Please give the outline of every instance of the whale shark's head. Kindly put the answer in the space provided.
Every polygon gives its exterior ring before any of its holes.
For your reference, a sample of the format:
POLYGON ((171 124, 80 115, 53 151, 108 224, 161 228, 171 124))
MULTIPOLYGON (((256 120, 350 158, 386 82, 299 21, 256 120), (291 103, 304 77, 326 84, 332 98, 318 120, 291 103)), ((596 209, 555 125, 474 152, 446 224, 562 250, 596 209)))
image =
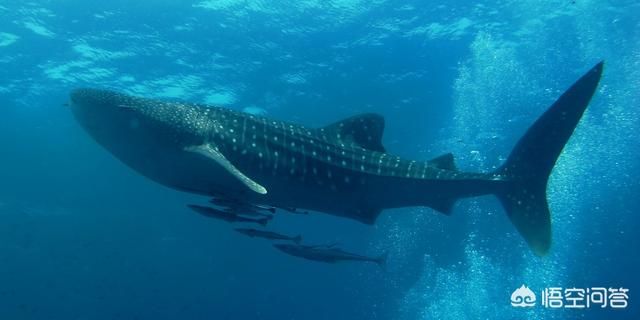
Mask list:
POLYGON ((119 159, 130 166, 146 175, 156 174, 147 171, 166 169, 157 167, 161 165, 162 159, 173 153, 181 152, 185 146, 201 144, 199 140, 196 124, 198 111, 193 107, 184 104, 167 102, 135 97, 111 91, 94 89, 78 89, 71 92, 69 104, 72 112, 76 119, 86 132, 102 146, 119 159), (156 167, 149 167, 152 162, 157 164, 156 167))
POLYGON ((77 89, 71 92, 69 104, 74 115, 78 121, 94 138, 112 135, 130 134, 134 133, 140 125, 141 115, 137 109, 139 105, 134 98, 125 95, 110 91, 93 89, 77 89))
POLYGON ((127 162, 129 158, 139 156, 140 151, 148 150, 164 140, 161 133, 166 131, 167 126, 154 119, 149 112, 151 108, 145 100, 111 91, 94 89, 76 89, 70 93, 69 106, 76 119, 89 135, 101 145, 118 158, 127 162))
POLYGON ((171 147, 183 147, 175 145, 177 142, 184 143, 189 140, 194 133, 193 121, 189 121, 189 115, 194 114, 185 105, 135 97, 107 90, 91 89, 77 89, 71 92, 69 105, 76 119, 87 132, 99 143, 120 158, 123 156, 121 152, 130 152, 132 148, 137 149, 148 149, 154 146, 171 147))
POLYGON ((69 106, 76 119, 83 128, 94 140, 122 162, 143 175, 166 186, 185 191, 207 195, 216 194, 238 194, 246 191, 245 183, 240 180, 209 150, 215 124, 220 121, 210 107, 198 105, 135 97, 111 91, 92 89, 78 89, 71 92, 69 106))

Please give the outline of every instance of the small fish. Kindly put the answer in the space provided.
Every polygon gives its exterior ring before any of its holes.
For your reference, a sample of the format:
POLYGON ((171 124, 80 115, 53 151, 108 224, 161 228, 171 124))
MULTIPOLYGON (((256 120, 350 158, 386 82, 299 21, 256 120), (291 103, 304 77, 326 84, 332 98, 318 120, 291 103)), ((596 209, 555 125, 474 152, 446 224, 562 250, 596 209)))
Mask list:
POLYGON ((310 213, 307 211, 301 211, 296 208, 290 207, 279 207, 279 209, 281 209, 287 212, 295 214, 303 214, 305 215, 310 213))
POLYGON ((273 232, 253 229, 249 229, 237 228, 235 230, 250 237, 256 237, 274 240, 283 240, 292 241, 299 245, 302 239, 301 235, 296 236, 294 237, 288 236, 273 232))
POLYGON ((225 198, 212 198, 209 202, 217 206, 224 207, 231 209, 234 209, 229 211, 235 211, 237 212, 245 210, 260 211, 264 211, 268 212, 275 213, 276 209, 272 207, 253 204, 225 198))
POLYGON ((275 244, 274 247, 290 255, 310 260, 328 263, 333 263, 341 261, 356 261, 373 262, 382 268, 385 267, 387 259, 387 253, 384 253, 378 257, 374 258, 347 252, 333 246, 315 246, 284 244, 275 244))
POLYGON ((188 205, 188 207, 198 213, 207 217, 214 218, 225 221, 230 222, 239 222, 256 223, 261 225, 266 226, 271 217, 266 217, 258 219, 249 218, 240 216, 236 214, 220 210, 215 209, 210 207, 195 205, 188 205))
POLYGON ((253 209, 245 208, 247 209, 237 208, 224 208, 223 211, 242 216, 264 217, 272 217, 272 215, 270 214, 263 213, 253 209))

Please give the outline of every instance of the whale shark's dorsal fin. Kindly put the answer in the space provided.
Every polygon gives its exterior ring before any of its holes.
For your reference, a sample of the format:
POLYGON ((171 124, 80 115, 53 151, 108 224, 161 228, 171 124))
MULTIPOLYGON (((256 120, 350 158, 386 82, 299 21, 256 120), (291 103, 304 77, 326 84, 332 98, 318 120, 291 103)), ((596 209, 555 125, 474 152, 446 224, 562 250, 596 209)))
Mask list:
POLYGON ((437 168, 454 171, 457 171, 457 169, 454 162, 454 158, 452 153, 447 153, 442 155, 428 161, 428 163, 437 168))
POLYGON ((208 144, 197 146, 190 146, 185 148, 184 150, 190 152, 196 153, 206 157, 216 162, 234 176, 238 179, 250 189, 257 193, 262 194, 266 194, 267 192, 266 188, 256 182, 245 175, 230 162, 226 157, 213 147, 208 144))
POLYGON ((382 115, 371 113, 354 116, 340 121, 320 129, 327 134, 335 134, 335 137, 342 143, 349 144, 353 144, 372 151, 385 152, 385 148, 382 144, 382 137, 385 123, 382 115))

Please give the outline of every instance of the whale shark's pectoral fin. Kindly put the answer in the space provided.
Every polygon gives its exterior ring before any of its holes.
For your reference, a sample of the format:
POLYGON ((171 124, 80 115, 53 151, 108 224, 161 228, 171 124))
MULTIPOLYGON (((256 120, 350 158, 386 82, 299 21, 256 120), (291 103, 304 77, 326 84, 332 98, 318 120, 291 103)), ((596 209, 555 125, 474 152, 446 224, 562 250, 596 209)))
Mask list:
POLYGON ((267 194, 267 189, 261 185, 245 175, 238 169, 221 153, 209 144, 206 144, 198 146, 190 146, 185 148, 184 150, 190 152, 196 153, 206 157, 214 161, 221 166, 238 179, 250 189, 257 193, 262 194, 267 194))

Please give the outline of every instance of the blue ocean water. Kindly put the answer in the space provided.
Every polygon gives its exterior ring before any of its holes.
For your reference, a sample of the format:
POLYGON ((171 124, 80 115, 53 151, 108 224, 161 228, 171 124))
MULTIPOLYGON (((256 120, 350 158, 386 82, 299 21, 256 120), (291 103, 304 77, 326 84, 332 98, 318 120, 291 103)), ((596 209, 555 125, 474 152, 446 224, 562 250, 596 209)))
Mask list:
POLYGON ((345 0, 263 1, 259 0, 33 1, 0 1, 0 319, 603 319, 631 319, 638 314, 638 259, 640 137, 640 3, 631 0, 607 1, 425 1, 345 0), (587 112, 561 156, 549 182, 548 197, 552 213, 553 245, 548 257, 536 257, 518 235, 494 197, 461 200, 450 217, 425 207, 387 210, 373 227, 323 214, 277 217, 272 226, 276 230, 300 233, 311 243, 336 242, 350 250, 370 255, 390 253, 386 270, 370 264, 321 264, 290 257, 274 250, 268 242, 247 238, 224 223, 203 218, 184 207, 203 198, 165 188, 135 173, 94 142, 78 125, 65 105, 70 90, 80 87, 106 88, 141 96, 218 105, 318 127, 358 113, 375 112, 385 116, 387 125, 383 141, 389 152, 421 161, 452 151, 461 170, 486 173, 501 164, 525 129, 574 81, 601 59, 606 61, 604 76, 587 112), (583 309, 515 308, 510 305, 510 294, 524 283, 538 294, 547 287, 578 288, 605 287, 630 289, 627 309, 591 307, 583 309))

